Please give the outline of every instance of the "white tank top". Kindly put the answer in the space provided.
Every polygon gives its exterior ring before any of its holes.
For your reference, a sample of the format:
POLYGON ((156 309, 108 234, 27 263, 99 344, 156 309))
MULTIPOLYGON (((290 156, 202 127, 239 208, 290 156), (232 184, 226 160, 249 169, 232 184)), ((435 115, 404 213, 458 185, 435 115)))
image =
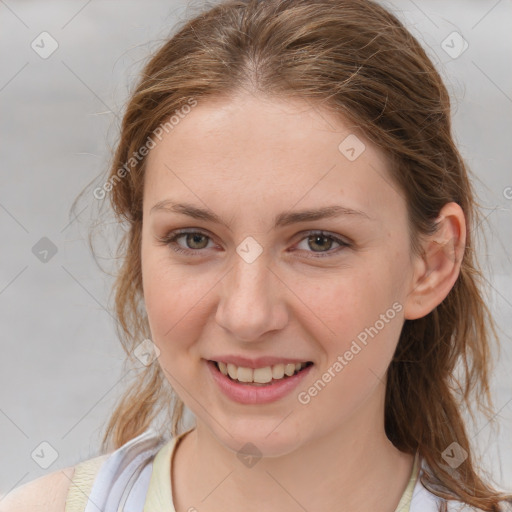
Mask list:
MULTIPOLYGON (((89 460, 77 465, 68 496, 65 512, 147 512, 176 512, 173 505, 170 472, 170 461, 174 453, 174 449, 180 439, 188 433, 191 429, 170 440, 162 438, 153 429, 149 429, 111 453, 89 460)), ((416 458, 410 481, 395 512, 437 512, 442 499, 434 495, 422 486, 418 477, 419 458, 416 458)), ((448 511, 468 512, 477 510, 458 502, 448 501, 448 511)))
POLYGON ((100 510, 104 512, 143 512, 147 492, 152 474, 154 456, 167 441, 150 429, 131 440, 110 454, 98 458, 101 465, 95 476, 92 487, 87 494, 89 497, 84 510, 83 505, 83 500, 75 500, 74 497, 82 494, 79 489, 70 490, 65 512, 96 512, 100 510))

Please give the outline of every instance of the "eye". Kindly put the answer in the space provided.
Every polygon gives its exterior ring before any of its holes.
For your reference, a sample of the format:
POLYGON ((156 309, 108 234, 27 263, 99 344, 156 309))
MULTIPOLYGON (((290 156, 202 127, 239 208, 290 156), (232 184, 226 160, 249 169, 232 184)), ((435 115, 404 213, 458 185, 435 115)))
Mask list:
MULTIPOLYGON (((187 255, 195 256, 199 256, 203 249, 207 248, 208 242, 212 237, 200 231, 196 231, 178 230, 158 239, 162 244, 170 247, 173 251, 187 255), (181 246, 177 241, 183 237, 185 241, 185 247, 181 246)), ((319 258, 331 256, 340 252, 343 248, 352 246, 351 244, 333 235, 320 231, 314 231, 306 233, 299 243, 305 242, 307 246, 313 249, 312 251, 303 250, 310 253, 306 258, 319 258), (333 242, 340 246, 331 251, 333 242), (313 254, 318 252, 318 255, 313 254)))
POLYGON ((300 240, 306 242, 307 246, 313 249, 313 251, 306 251, 309 252, 318 253, 318 255, 308 255, 307 258, 319 258, 333 256, 338 253, 345 247, 350 247, 351 244, 333 235, 320 231, 313 232, 309 232, 307 236, 300 240), (333 242, 341 246, 334 250, 331 250, 333 242), (321 249, 329 249, 325 251, 321 249), (321 248, 318 251, 317 248, 321 248))
POLYGON ((186 231, 180 230, 178 231, 174 231, 159 239, 162 244, 170 246, 172 250, 176 251, 176 252, 194 256, 206 247, 209 236, 199 231, 186 231), (185 237, 185 241, 186 247, 184 248, 177 243, 177 239, 185 237))

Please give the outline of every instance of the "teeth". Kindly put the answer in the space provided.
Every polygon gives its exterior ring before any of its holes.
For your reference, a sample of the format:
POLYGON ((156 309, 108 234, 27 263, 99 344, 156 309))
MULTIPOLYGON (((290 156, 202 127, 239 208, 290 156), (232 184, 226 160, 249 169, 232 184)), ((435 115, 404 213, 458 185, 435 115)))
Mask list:
POLYGON ((217 366, 223 375, 228 375, 231 379, 246 383, 254 383, 265 384, 275 380, 283 379, 285 376, 290 377, 300 370, 305 367, 307 363, 298 363, 278 364, 277 365, 254 369, 243 367, 238 367, 232 363, 216 362, 217 366))
POLYGON ((272 367, 272 374, 274 379, 282 379, 284 376, 284 364, 278 364, 272 367))
POLYGON ((237 367, 233 364, 229 363, 228 365, 227 363, 227 370, 229 375, 233 380, 237 380, 238 376, 238 371, 237 367))
POLYGON ((284 370, 284 371, 287 376, 292 376, 295 372, 295 364, 286 364, 284 370))
POLYGON ((255 369, 250 373, 253 373, 253 382, 260 383, 267 383, 271 381, 273 377, 272 370, 273 369, 269 366, 262 368, 255 369))
POLYGON ((237 370, 237 377, 240 382, 252 382, 253 380, 253 372, 251 369, 242 367, 238 367, 237 370))

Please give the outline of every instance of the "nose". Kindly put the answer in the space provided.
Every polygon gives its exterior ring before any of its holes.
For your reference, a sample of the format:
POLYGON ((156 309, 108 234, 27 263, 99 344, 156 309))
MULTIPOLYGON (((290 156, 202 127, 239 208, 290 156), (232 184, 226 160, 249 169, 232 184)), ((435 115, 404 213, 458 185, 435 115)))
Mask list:
POLYGON ((267 259, 261 256, 250 264, 237 255, 233 267, 220 282, 220 297, 216 313, 216 323, 228 331, 234 339, 246 342, 260 340, 268 332, 281 329, 288 323, 288 315, 283 296, 284 286, 282 282, 268 266, 267 259))

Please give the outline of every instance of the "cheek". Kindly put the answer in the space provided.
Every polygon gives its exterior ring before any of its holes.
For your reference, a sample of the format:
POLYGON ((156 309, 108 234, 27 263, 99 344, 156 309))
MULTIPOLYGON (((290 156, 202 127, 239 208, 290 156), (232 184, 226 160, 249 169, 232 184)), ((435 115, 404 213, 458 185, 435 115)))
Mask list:
POLYGON ((194 329, 198 325, 193 319, 201 307, 201 297, 204 293, 203 287, 198 285, 197 280, 189 278, 187 271, 180 267, 171 265, 162 248, 146 248, 142 248, 142 273, 144 301, 152 336, 152 341, 164 352, 173 351, 173 348, 191 337, 184 334, 194 329))
MULTIPOLYGON (((399 288, 393 280, 391 272, 380 265, 366 265, 360 268, 354 267, 335 276, 331 275, 321 279, 318 278, 295 280, 294 292, 309 309, 303 309, 298 322, 308 319, 309 329, 317 334, 332 348, 341 350, 361 333, 363 341, 365 330, 377 324, 379 332, 390 331, 389 325, 397 323, 396 318, 400 305, 393 308, 393 304, 400 302, 399 288)), ((393 339, 397 333, 396 327, 390 337, 393 339)))
POLYGON ((191 291, 192 283, 184 279, 177 279, 169 275, 169 273, 148 270, 144 276, 145 282, 144 291, 146 308, 151 335, 151 340, 159 350, 158 362, 167 380, 181 397, 182 383, 187 382, 187 388, 193 389, 189 380, 190 366, 190 359, 196 357, 194 353, 194 340, 198 339, 202 326, 199 313, 201 306, 199 302, 201 295, 191 291))
POLYGON ((201 306, 199 302, 201 294, 193 289, 193 284, 188 280, 169 279, 169 277, 156 272, 154 274, 148 273, 144 276, 145 281, 144 292, 146 309, 152 333, 156 341, 160 344, 167 344, 174 340, 184 340, 182 334, 184 330, 193 328, 198 324, 192 320, 201 306))
POLYGON ((365 265, 364 270, 352 269, 350 273, 345 273, 308 289, 304 280, 300 293, 312 310, 306 317, 302 317, 303 325, 309 324, 308 328, 323 350, 325 357, 319 372, 331 372, 324 377, 331 382, 338 382, 332 386, 334 394, 339 397, 339 387, 353 390, 350 396, 346 396, 343 400, 355 400, 359 390, 363 394, 383 376, 393 356, 403 323, 403 307, 394 274, 390 268, 385 268, 381 261, 379 265, 365 265))
POLYGON ((326 410, 338 421, 345 421, 374 391, 380 385, 385 382, 385 373, 392 359, 400 333, 403 321, 401 312, 403 308, 400 302, 394 299, 387 286, 377 286, 375 280, 378 276, 367 274, 352 277, 335 286, 318 301, 315 307, 323 321, 330 328, 325 336, 316 339, 323 349, 324 356, 315 376, 306 388, 299 390, 298 400, 302 404, 309 403, 313 410, 312 417, 322 417, 326 410))

